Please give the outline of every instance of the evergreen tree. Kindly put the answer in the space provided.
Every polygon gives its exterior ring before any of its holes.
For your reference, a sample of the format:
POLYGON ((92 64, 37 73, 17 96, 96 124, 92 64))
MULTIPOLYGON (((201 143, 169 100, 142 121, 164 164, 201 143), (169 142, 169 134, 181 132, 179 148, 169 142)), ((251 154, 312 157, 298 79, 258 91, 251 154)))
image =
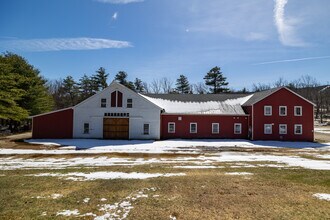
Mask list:
MULTIPOLYGON (((40 76, 39 70, 35 68, 31 65, 22 57, 18 55, 8 52, 0 56, 1 76, 2 80, 6 81, 6 83, 1 83, 1 91, 11 91, 12 96, 12 100, 6 104, 12 103, 11 106, 17 110, 17 115, 14 117, 10 118, 17 121, 22 119, 26 112, 30 115, 34 115, 42 113, 51 110, 53 106, 53 101, 51 95, 48 93, 47 82, 45 79, 40 76), (19 92, 19 95, 14 95, 19 92), (22 113, 21 118, 19 115, 22 113), (21 108, 17 108, 18 105, 21 108), (25 111, 21 110, 24 109, 25 111)), ((7 109, 8 111, 12 111, 14 109, 7 109)), ((3 109, 7 107, 2 106, 3 109)))
POLYGON ((77 104, 78 103, 78 99, 79 89, 77 84, 74 80, 72 76, 67 76, 63 81, 63 87, 62 87, 66 102, 67 102, 68 106, 73 106, 77 104))
POLYGON ((210 90, 211 93, 216 94, 224 92, 228 92, 229 90, 229 89, 225 87, 228 85, 228 82, 226 82, 226 77, 224 77, 221 71, 220 67, 217 67, 217 66, 213 68, 206 74, 204 78, 205 82, 206 85, 211 87, 210 90))
POLYGON ((176 81, 176 89, 175 89, 178 93, 185 94, 189 93, 190 91, 190 87, 189 82, 186 76, 182 75, 180 75, 178 79, 176 81))
POLYGON ((116 74, 115 79, 117 81, 121 84, 129 88, 130 89, 135 91, 135 87, 133 82, 127 80, 127 76, 128 76, 126 72, 122 71, 120 71, 116 74))
POLYGON ((95 85, 94 87, 93 84, 92 79, 85 74, 84 75, 84 76, 79 79, 79 84, 78 82, 79 90, 79 102, 80 102, 88 98, 96 93, 94 89, 95 85))
POLYGON ((92 76, 93 83, 95 84, 95 90, 97 91, 101 91, 108 87, 107 81, 109 74, 106 73, 105 68, 101 67, 96 71, 96 75, 92 76))
POLYGON ((142 80, 138 78, 136 78, 134 82, 135 90, 136 91, 140 93, 143 93, 145 89, 144 90, 144 86, 142 80))

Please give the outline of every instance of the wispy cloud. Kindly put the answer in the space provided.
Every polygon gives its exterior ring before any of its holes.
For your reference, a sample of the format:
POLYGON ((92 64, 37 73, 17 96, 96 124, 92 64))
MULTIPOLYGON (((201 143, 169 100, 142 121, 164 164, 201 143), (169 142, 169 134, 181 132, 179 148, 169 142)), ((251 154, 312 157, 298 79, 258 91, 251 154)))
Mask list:
POLYGON ((24 51, 32 51, 36 52, 47 51, 51 51, 74 50, 93 50, 113 48, 123 48, 132 47, 131 43, 127 41, 120 41, 108 39, 92 38, 53 38, 49 39, 40 39, 18 40, 10 40, 0 41, 0 46, 1 50, 24 51))
POLYGON ((259 65, 272 64, 281 63, 290 62, 294 62, 310 60, 327 59, 329 59, 330 57, 330 56, 320 56, 316 57, 312 57, 298 58, 292 59, 280 60, 264 62, 253 64, 254 65, 259 65))
POLYGON ((118 18, 118 12, 116 12, 112 15, 112 19, 115 20, 118 18))
POLYGON ((118 4, 124 4, 133 3, 142 2, 145 0, 94 0, 102 3, 118 4))
POLYGON ((277 29, 281 43, 286 46, 306 46, 306 43, 302 40, 298 38, 296 33, 295 26, 293 26, 299 22, 295 19, 286 19, 285 16, 285 7, 288 2, 288 0, 275 0, 274 13, 274 19, 275 25, 277 29))

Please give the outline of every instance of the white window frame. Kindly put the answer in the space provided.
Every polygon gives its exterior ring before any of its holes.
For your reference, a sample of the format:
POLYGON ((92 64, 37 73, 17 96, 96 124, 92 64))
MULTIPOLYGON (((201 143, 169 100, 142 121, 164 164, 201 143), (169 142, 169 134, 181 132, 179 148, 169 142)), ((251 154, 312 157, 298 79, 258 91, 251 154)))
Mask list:
POLYGON ((272 134, 272 124, 264 124, 264 134, 272 134), (267 131, 266 127, 270 127, 270 132, 267 132, 267 131))
POLYGON ((303 131, 303 127, 302 124, 295 124, 294 127, 294 134, 297 135, 302 135, 303 131), (300 130, 302 131, 299 133, 296 132, 296 129, 299 125, 301 128, 300 130))
POLYGON ((302 110, 302 106, 294 106, 294 116, 302 116, 303 114, 302 110), (300 109, 300 115, 296 114, 296 109, 300 109))
POLYGON ((149 135, 150 133, 150 124, 148 123, 144 123, 143 126, 143 135, 149 135), (147 132, 145 132, 145 128, 146 124, 148 127, 147 132))
POLYGON ((287 106, 279 106, 279 116, 287 116, 287 106), (281 114, 281 108, 284 108, 285 110, 285 114, 281 114))
POLYGON ((83 125, 83 134, 89 134, 90 132, 90 123, 86 122, 84 122, 83 125), (85 125, 89 125, 87 126, 88 128, 88 130, 85 129, 85 125))
POLYGON ((127 98, 126 103, 126 107, 129 108, 133 108, 133 99, 131 98, 127 98), (131 100, 131 102, 128 101, 131 100))
POLYGON ((242 134, 242 124, 240 123, 234 123, 234 134, 242 134), (239 126, 239 130, 237 133, 236 129, 236 126, 239 126))
POLYGON ((219 123, 212 123, 212 134, 219 134, 220 130, 220 126, 219 123), (217 130, 215 132, 214 127, 215 126, 217 126, 217 130))
POLYGON ((190 133, 197 133, 198 129, 197 124, 196 122, 192 122, 191 124, 190 122, 190 133), (194 131, 192 131, 192 125, 196 125, 196 130, 194 131))
POLYGON ((264 106, 264 116, 272 116, 272 106, 266 105, 268 106, 264 106), (266 109, 269 108, 270 108, 270 114, 265 114, 267 113, 266 109))
POLYGON ((279 124, 279 134, 287 134, 287 124, 279 124), (281 126, 285 126, 285 133, 282 133, 281 130, 281 126))
POLYGON ((101 98, 101 103, 100 107, 102 108, 106 108, 107 104, 107 99, 105 98, 101 98), (101 105, 105 104, 104 105, 104 106, 101 105), (104 102, 102 101, 105 100, 104 102))
POLYGON ((175 122, 168 122, 168 133, 175 133, 175 129, 176 131, 175 126, 176 128, 175 122), (173 125, 173 131, 170 130, 170 126, 173 125))

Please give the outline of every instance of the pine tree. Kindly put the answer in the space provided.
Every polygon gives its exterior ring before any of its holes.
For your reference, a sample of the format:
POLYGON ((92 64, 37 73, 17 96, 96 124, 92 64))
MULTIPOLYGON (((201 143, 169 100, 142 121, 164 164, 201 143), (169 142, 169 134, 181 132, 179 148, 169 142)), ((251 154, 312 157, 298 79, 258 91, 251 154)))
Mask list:
POLYGON ((186 76, 182 75, 180 75, 178 79, 176 81, 176 89, 175 89, 178 93, 185 94, 190 93, 190 87, 189 82, 186 76))
POLYGON ((79 85, 79 102, 80 102, 90 97, 96 93, 94 89, 95 85, 94 87, 93 84, 92 79, 85 74, 79 80, 78 87, 79 85))
POLYGON ((145 89, 144 90, 144 86, 142 80, 138 78, 136 78, 134 82, 135 90, 136 91, 140 93, 143 93, 145 89))
POLYGON ((220 67, 217 67, 217 66, 213 68, 206 74, 204 78, 205 82, 206 85, 211 87, 210 90, 211 93, 216 94, 224 92, 228 92, 229 90, 229 89, 225 87, 228 85, 228 82, 226 82, 226 77, 224 77, 221 71, 220 67))
POLYGON ((135 87, 133 82, 127 80, 127 76, 128 76, 126 72, 122 71, 120 71, 116 74, 115 79, 115 80, 119 82, 121 84, 125 86, 130 89, 135 91, 135 87))
POLYGON ((71 106, 73 106, 77 104, 78 102, 78 97, 79 89, 77 84, 74 80, 72 76, 67 76, 63 81, 63 92, 68 105, 71 106))
POLYGON ((93 75, 92 78, 93 82, 95 85, 95 90, 100 91, 104 90, 107 86, 108 87, 107 81, 109 74, 106 73, 105 68, 101 67, 96 71, 96 75, 93 75))

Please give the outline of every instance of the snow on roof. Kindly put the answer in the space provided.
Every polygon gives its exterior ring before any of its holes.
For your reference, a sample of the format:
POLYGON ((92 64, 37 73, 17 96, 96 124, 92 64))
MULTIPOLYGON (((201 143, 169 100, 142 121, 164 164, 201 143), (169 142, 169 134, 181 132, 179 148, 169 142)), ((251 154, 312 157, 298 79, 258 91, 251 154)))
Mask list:
POLYGON ((252 97, 252 95, 250 95, 243 97, 232 99, 228 99, 224 101, 210 101, 200 102, 196 101, 186 102, 181 101, 164 99, 160 98, 153 98, 146 95, 139 94, 151 102, 155 104, 164 109, 166 113, 171 113, 194 114, 214 114, 245 115, 245 113, 241 106, 244 103, 252 97))

